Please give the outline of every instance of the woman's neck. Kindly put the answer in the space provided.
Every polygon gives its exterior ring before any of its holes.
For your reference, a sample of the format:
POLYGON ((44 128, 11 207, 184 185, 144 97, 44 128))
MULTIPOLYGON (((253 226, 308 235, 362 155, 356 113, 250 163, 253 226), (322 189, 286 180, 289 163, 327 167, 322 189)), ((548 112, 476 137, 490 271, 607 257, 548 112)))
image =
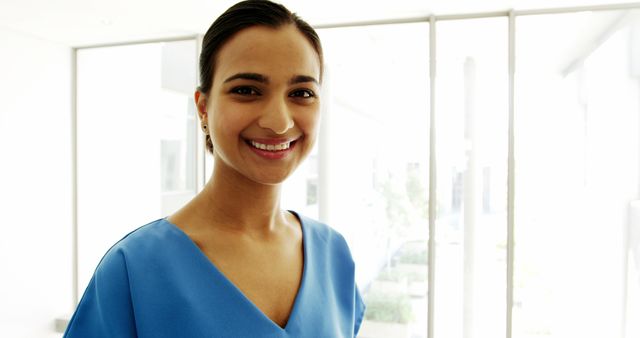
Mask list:
POLYGON ((223 227, 232 231, 249 232, 267 235, 275 230, 280 225, 286 223, 285 215, 280 209, 280 185, 270 185, 254 182, 232 168, 223 163, 217 163, 209 181, 197 198, 195 210, 200 218, 208 224, 223 227))

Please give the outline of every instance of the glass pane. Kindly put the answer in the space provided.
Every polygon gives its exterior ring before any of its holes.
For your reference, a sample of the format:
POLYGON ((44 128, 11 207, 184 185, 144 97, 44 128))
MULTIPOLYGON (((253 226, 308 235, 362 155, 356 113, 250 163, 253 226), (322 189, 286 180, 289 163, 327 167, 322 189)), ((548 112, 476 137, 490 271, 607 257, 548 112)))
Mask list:
POLYGON ((294 210, 308 217, 319 219, 319 174, 318 151, 318 142, 316 144, 306 160, 300 166, 283 184, 282 199, 281 201, 283 209, 290 210, 294 210))
POLYGON ((632 201, 639 199, 640 111, 638 13, 611 11, 523 17, 517 20, 516 147, 516 224, 514 314, 514 337, 626 337, 637 337, 640 314, 638 310, 638 243, 630 240, 628 234, 639 231, 640 219, 629 217, 632 201))
POLYGON ((326 56, 325 101, 327 105, 323 123, 328 126, 324 141, 325 150, 320 147, 319 161, 325 161, 326 169, 319 177, 325 181, 318 189, 328 189, 327 213, 320 216, 346 236, 357 265, 357 280, 368 308, 359 337, 422 337, 426 336, 427 304, 427 277, 429 118, 428 24, 409 24, 320 30, 326 56))
POLYGON ((436 89, 437 139, 437 185, 435 303, 435 337, 503 337, 506 325, 506 214, 508 129, 508 38, 508 23, 506 18, 437 22, 437 85, 436 89))
POLYGON ((84 288, 103 254, 119 239, 136 228, 172 212, 195 194, 195 136, 197 125, 194 114, 193 93, 195 86, 195 41, 183 41, 78 50, 78 95, 78 161, 79 285, 84 288))

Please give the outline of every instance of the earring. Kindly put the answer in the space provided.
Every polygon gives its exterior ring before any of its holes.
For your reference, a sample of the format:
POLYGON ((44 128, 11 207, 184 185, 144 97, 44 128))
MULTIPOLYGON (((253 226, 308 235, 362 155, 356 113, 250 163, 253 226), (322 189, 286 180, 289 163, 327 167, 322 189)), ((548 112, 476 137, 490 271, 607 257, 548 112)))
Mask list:
POLYGON ((204 133, 207 135, 209 134, 207 126, 205 123, 202 123, 201 127, 204 133))

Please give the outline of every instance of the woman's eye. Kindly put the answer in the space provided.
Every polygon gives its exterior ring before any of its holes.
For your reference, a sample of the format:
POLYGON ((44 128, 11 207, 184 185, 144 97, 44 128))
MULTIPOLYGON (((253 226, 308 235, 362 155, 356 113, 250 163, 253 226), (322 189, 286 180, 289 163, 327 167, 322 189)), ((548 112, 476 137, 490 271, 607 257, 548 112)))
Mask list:
POLYGON ((232 93, 244 96, 254 96, 259 95, 259 92, 255 89, 251 87, 236 87, 232 89, 231 92, 232 93))
POLYGON ((289 96, 291 97, 304 98, 310 98, 315 97, 315 93, 313 91, 304 89, 305 90, 296 90, 292 92, 289 96))

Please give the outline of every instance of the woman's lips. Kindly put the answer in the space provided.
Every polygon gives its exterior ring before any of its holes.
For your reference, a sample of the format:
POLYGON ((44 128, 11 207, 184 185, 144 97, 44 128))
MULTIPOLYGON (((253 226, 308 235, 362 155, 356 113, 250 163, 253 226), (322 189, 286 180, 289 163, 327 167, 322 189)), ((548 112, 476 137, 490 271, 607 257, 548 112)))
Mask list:
POLYGON ((293 149, 295 145, 299 138, 294 139, 290 138, 288 139, 245 139, 245 142, 249 147, 252 151, 261 157, 268 159, 279 159, 283 158, 289 154, 293 149))

